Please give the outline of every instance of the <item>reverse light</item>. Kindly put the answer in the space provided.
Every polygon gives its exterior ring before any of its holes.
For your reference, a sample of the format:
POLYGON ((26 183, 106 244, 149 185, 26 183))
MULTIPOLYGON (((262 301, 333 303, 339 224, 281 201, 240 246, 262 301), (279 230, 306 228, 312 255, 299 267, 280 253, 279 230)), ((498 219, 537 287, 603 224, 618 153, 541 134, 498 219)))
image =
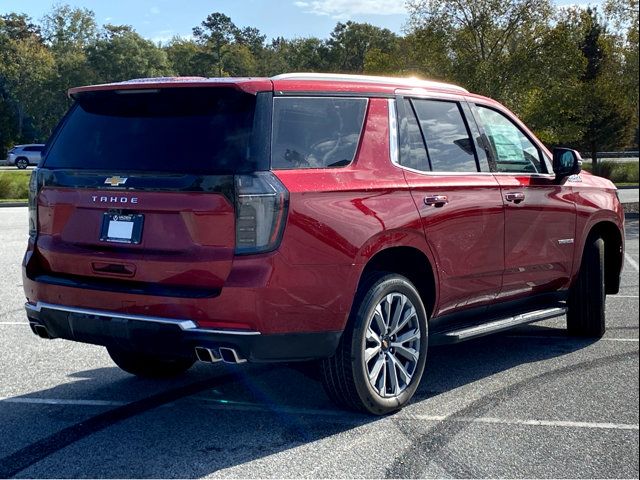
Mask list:
POLYGON ((251 254, 267 252, 276 249, 279 245, 284 227, 288 208, 289 193, 284 186, 272 172, 258 172, 250 175, 235 175, 236 212, 236 254, 251 254))

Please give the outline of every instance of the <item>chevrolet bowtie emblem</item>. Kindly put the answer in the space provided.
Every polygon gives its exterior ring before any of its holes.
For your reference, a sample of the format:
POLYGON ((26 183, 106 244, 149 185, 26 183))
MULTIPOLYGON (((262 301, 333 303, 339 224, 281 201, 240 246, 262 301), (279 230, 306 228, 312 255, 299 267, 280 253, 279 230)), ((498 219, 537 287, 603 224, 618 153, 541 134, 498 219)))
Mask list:
POLYGON ((104 184, 107 184, 114 187, 122 185, 126 183, 127 179, 128 178, 124 178, 117 176, 113 176, 115 177, 109 177, 105 179, 104 184))

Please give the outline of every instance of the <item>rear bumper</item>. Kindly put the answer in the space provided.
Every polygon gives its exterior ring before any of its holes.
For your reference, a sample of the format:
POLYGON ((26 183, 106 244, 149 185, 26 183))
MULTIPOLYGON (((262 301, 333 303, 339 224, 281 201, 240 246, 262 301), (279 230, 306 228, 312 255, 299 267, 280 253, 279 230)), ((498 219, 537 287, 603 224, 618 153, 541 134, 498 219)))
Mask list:
POLYGON ((237 351, 242 359, 254 362, 269 362, 307 360, 331 356, 337 347, 342 332, 296 333, 264 335, 257 331, 235 330, 216 330, 200 328, 191 320, 133 315, 63 306, 40 302, 36 304, 26 303, 25 308, 33 333, 50 338, 61 338, 86 343, 116 347, 128 350, 177 356, 187 358, 195 358, 195 347, 201 347, 217 351, 223 346, 237 351))

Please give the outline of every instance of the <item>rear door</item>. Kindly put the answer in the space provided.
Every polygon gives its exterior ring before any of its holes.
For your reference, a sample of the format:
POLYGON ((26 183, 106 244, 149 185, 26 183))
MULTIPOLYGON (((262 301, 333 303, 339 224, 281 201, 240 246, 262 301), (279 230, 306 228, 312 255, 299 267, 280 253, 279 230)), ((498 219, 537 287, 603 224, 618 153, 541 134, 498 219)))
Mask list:
MULTIPOLYGON (((213 296, 222 286, 230 270, 236 244, 234 194, 234 174, 268 169, 268 155, 260 155, 259 139, 268 137, 255 131, 257 96, 230 88, 169 88, 145 90, 87 92, 80 96, 45 153, 39 177, 43 185, 38 201, 39 232, 36 247, 40 272, 30 272, 48 283, 112 289, 127 287, 129 292, 182 297, 213 296)), ((270 93, 263 103, 270 104, 270 93)))
POLYGON ((576 209, 571 197, 571 189, 556 183, 555 178, 541 148, 534 139, 509 113, 492 105, 474 104, 473 110, 484 134, 483 139, 491 167, 500 186, 505 207, 505 274, 500 298, 506 300, 560 289, 568 285, 572 269, 576 220, 576 209))
POLYGON ((420 98, 405 98, 397 99, 400 150, 399 163, 403 167, 415 204, 419 210, 427 241, 436 260, 440 289, 436 316, 446 315, 454 310, 485 305, 495 298, 501 287, 504 255, 503 205, 499 185, 489 169, 484 152, 478 152, 472 138, 478 134, 475 126, 467 123, 465 114, 466 104, 456 99, 420 98))

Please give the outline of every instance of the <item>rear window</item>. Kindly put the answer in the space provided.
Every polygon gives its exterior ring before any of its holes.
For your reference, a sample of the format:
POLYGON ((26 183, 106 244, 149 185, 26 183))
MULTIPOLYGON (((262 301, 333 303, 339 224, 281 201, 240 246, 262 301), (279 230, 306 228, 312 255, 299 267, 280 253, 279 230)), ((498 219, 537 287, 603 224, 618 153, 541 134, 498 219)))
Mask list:
POLYGON ((326 168, 346 166, 352 162, 356 153, 363 125, 367 102, 366 98, 295 97, 276 97, 274 101, 273 113, 272 168, 281 169, 326 168))
POLYGON ((206 89, 202 88, 183 88, 139 91, 107 91, 81 94, 47 152, 43 163, 46 168, 145 171, 204 174, 259 170, 268 168, 268 160, 264 155, 252 154, 252 147, 257 141, 253 138, 256 96, 225 88, 206 89))

